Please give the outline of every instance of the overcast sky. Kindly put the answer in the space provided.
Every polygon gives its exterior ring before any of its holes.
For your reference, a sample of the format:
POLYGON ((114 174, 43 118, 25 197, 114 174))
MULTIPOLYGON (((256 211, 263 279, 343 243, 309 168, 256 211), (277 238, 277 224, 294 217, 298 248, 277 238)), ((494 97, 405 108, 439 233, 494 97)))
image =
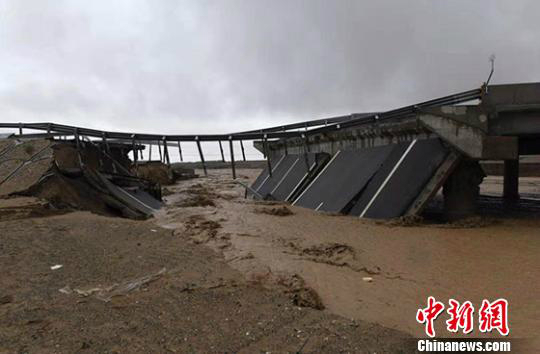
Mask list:
POLYGON ((249 0, 240 1, 96 0, 0 0, 0 121, 47 121, 113 130, 165 133, 224 133, 340 114, 387 109, 480 86, 489 73, 489 55, 496 54, 496 70, 493 83, 540 81, 540 1, 508 1, 443 1, 249 0))

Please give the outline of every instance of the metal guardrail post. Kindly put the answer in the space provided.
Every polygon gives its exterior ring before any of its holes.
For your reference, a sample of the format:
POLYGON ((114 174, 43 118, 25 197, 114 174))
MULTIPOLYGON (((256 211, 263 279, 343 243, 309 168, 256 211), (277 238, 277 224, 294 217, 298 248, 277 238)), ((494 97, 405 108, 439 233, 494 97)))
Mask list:
POLYGON ((236 179, 235 160, 234 157, 234 153, 233 142, 232 137, 229 137, 229 144, 231 160, 231 164, 233 179, 236 179))
POLYGON ((138 165, 138 151, 136 145, 135 135, 134 134, 130 137, 132 137, 132 148, 134 160, 135 166, 137 169, 138 165))
POLYGON ((221 155, 222 162, 226 162, 225 161, 224 153, 221 140, 218 141, 221 155))
POLYGON ((201 161, 205 176, 208 176, 208 174, 207 170, 203 153, 200 141, 198 136, 195 137, 195 138, 201 161))
POLYGON ((74 131, 74 135, 76 146, 77 153, 79 162, 79 166, 81 167, 81 170, 84 166, 82 159, 81 151, 79 134, 78 132, 78 128, 75 128, 74 131))
POLYGON ((265 133, 263 140, 263 142, 264 154, 267 160, 267 161, 269 176, 272 177, 272 168, 269 153, 268 143, 267 139, 267 135, 265 133))
POLYGON ((140 153, 140 157, 139 155, 141 161, 144 160, 144 156, 143 152, 144 154, 143 147, 144 145, 139 141, 138 143, 137 141, 137 146, 141 145, 140 153))
POLYGON ((169 155, 166 137, 164 135, 163 139, 163 143, 165 159, 165 163, 169 166, 170 166, 170 157, 169 155))
POLYGON ((244 161, 246 161, 245 151, 244 150, 243 142, 244 141, 240 140, 240 144, 243 160, 244 161))
POLYGON ((308 137, 303 134, 302 133, 304 152, 304 158, 307 170, 309 171, 309 163, 308 154, 310 151, 308 141, 308 137))
MULTIPOLYGON (((102 141, 104 145, 106 154, 104 155, 108 156, 110 153, 110 147, 107 138, 107 134, 106 132, 102 132, 102 141)), ((116 165, 112 159, 111 158, 112 163, 112 167, 113 173, 117 174, 117 169, 116 165)))
POLYGON ((181 143, 180 141, 176 142, 178 143, 178 147, 179 153, 180 162, 183 162, 183 156, 182 152, 181 143))
POLYGON ((106 132, 103 132, 102 135, 102 142, 104 143, 105 149, 108 152, 110 152, 110 148, 107 140, 107 136, 106 132))

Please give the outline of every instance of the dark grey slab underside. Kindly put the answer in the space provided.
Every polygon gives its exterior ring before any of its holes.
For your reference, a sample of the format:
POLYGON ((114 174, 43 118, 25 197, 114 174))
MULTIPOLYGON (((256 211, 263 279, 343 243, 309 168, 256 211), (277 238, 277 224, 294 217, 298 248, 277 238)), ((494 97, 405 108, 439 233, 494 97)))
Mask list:
MULTIPOLYGON (((269 178, 268 166, 267 165, 259 175, 251 186, 252 189, 257 190, 259 189, 261 185, 265 182, 267 178, 269 178)), ((283 156, 278 157, 270 160, 270 164, 273 170, 281 163, 283 156)))
POLYGON ((271 193, 273 199, 285 201, 301 184, 308 175, 310 170, 316 167, 316 154, 312 153, 305 154, 297 155, 295 162, 294 162, 278 184, 271 193))
POLYGON ((372 218, 391 218, 403 215, 434 174, 449 152, 439 139, 428 139, 351 151, 339 151, 318 175, 317 174, 292 204, 322 211, 343 213, 372 218))
POLYGON ((403 215, 428 182, 449 152, 439 139, 429 139, 427 140, 418 140, 408 152, 388 180, 389 174, 403 156, 405 149, 409 148, 409 143, 396 148, 381 168, 370 181, 351 210, 350 215, 361 215, 365 209, 364 217, 373 218, 391 218, 403 215), (374 198, 375 194, 387 179, 385 186, 380 190, 378 195, 374 198), (367 210, 366 209, 372 199, 373 200, 367 210))
POLYGON ((330 160, 325 168, 311 183, 294 203, 296 205, 328 212, 341 212, 368 182, 381 166, 385 160, 393 150, 393 146, 388 145, 374 148, 350 151, 340 151, 330 160))
POLYGON ((253 184, 253 188, 265 198, 269 199, 290 201, 295 205, 327 212, 337 212, 372 218, 391 218, 403 215, 421 192, 449 153, 448 148, 438 139, 428 139, 357 150, 339 151, 331 158, 322 159, 315 153, 281 156, 272 163, 272 175, 265 169, 253 184))
POLYGON ((295 190, 301 186, 303 181, 308 177, 310 171, 316 167, 318 162, 324 160, 321 158, 317 158, 317 154, 313 153, 308 153, 304 154, 292 154, 280 157, 272 169, 272 175, 268 175, 268 169, 265 169, 258 177, 252 186, 260 195, 267 199, 280 200, 286 200, 295 190))
POLYGON ((261 195, 266 198, 274 189, 278 184, 293 165, 298 158, 298 155, 285 155, 281 160, 279 164, 273 168, 272 175, 265 179, 261 185, 256 188, 257 192, 261 195))

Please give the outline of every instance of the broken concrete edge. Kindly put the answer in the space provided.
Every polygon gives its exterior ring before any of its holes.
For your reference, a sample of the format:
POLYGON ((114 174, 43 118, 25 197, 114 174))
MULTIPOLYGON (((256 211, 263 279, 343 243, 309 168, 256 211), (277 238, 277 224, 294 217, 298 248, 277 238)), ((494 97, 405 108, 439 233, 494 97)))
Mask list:
MULTIPOLYGON (((401 142, 439 137, 472 159, 487 160, 508 160, 517 159, 519 152, 519 138, 512 136, 487 135, 488 121, 487 115, 477 106, 444 106, 421 111, 415 116, 401 122, 390 122, 382 124, 375 124, 364 127, 349 128, 339 131, 311 136, 306 139, 292 138, 268 141, 268 148, 271 156, 281 155, 285 153, 300 154, 307 148, 313 152, 324 152, 333 154, 339 150, 354 150, 399 143, 401 142)), ((264 153, 263 141, 254 141, 254 147, 262 153, 264 153)))
MULTIPOLYGON (((291 138, 268 141, 269 156, 273 157, 285 154, 299 154, 304 152, 307 147, 310 152, 323 152, 333 155, 339 150, 356 150, 410 141, 417 139, 426 139, 437 137, 434 133, 413 119, 410 119, 399 122, 388 122, 357 127, 348 128, 341 130, 309 136, 305 139, 295 137, 291 138)), ((257 150, 264 154, 263 141, 255 141, 252 144, 257 150)))
POLYGON ((483 160, 510 160, 518 158, 518 138, 510 136, 489 136, 482 130, 474 126, 447 116, 443 116, 431 114, 420 114, 417 119, 421 124, 448 143, 472 159, 483 160))

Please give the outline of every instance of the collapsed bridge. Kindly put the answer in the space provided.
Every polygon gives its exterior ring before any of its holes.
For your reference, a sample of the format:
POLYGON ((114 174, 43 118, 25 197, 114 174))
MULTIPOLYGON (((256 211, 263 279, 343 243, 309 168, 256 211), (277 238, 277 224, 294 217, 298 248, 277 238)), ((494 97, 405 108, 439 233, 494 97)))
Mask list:
MULTIPOLYGON (((222 141, 229 141, 232 175, 236 177, 233 141, 240 141, 244 160, 243 141, 255 140, 255 147, 265 155, 267 166, 248 190, 254 197, 286 201, 296 205, 322 211, 344 213, 362 217, 387 218, 419 214, 434 195, 442 188, 446 212, 450 217, 458 217, 474 213, 480 185, 484 175, 478 161, 489 160, 504 160, 504 198, 508 201, 518 200, 519 156, 540 154, 540 82, 503 85, 484 85, 479 88, 384 112, 354 114, 230 134, 166 135, 112 132, 48 123, 0 123, 0 128, 19 129, 19 133, 12 135, 13 139, 24 139, 73 137, 76 142, 87 140, 100 140, 103 148, 111 141, 135 145, 140 144, 157 145, 164 162, 169 163, 168 149, 177 148, 182 157, 181 143, 191 142, 196 144, 206 174, 204 154, 201 145, 202 140, 219 142, 223 160, 222 141), (24 134, 23 129, 38 130, 42 133, 24 134)), ((139 163, 139 150, 134 148, 134 164, 139 163)))

